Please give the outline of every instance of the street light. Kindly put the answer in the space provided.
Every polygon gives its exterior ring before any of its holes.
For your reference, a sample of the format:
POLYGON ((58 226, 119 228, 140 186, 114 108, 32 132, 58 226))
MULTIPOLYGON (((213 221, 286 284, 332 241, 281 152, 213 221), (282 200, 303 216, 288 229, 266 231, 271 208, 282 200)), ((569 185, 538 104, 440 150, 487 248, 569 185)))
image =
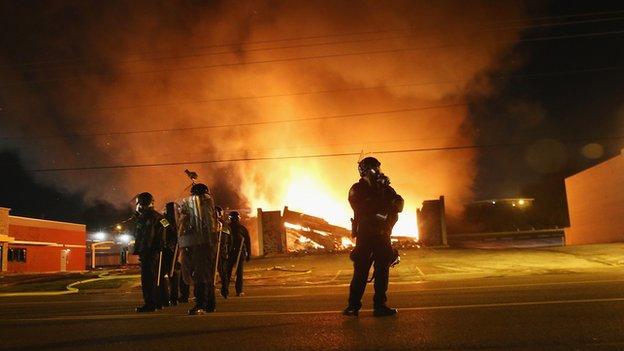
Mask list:
POLYGON ((122 243, 127 244, 132 240, 132 237, 130 235, 126 234, 122 234, 118 236, 118 240, 122 243))
POLYGON ((104 231, 100 231, 93 234, 92 237, 94 241, 102 241, 106 240, 107 236, 107 233, 103 232, 104 231))

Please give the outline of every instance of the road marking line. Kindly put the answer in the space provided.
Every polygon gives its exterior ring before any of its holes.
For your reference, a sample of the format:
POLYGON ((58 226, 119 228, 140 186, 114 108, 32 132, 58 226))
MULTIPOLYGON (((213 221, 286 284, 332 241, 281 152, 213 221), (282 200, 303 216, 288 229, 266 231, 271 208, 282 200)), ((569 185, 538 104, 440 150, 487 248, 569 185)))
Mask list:
POLYGON ((335 281, 342 272, 342 270, 338 270, 336 274, 331 280, 331 281, 335 281))
MULTIPOLYGON (((420 289, 413 290, 393 291, 391 293, 428 291, 453 290, 484 289, 494 288, 517 287, 560 285, 589 284, 590 283, 601 283, 624 282, 624 279, 616 279, 612 280, 591 280, 579 281, 557 282, 531 283, 508 284, 494 285, 471 286, 453 287, 428 288, 424 287, 420 289)), ((254 288, 263 289, 274 289, 278 288, 283 289, 309 289, 332 288, 348 287, 350 284, 328 284, 326 285, 313 285, 291 286, 254 286, 254 288)), ((404 285, 419 285, 421 286, 426 283, 435 282, 433 281, 420 281, 392 282, 389 283, 390 286, 397 285, 395 286, 404 285)))
MULTIPOLYGON (((611 280, 589 280, 579 281, 557 282, 529 283, 471 286, 430 288, 424 287, 416 289, 392 291, 393 294, 402 293, 459 290, 477 290, 503 288, 530 287, 541 286, 566 285, 590 284, 601 283, 624 283, 624 279, 615 279, 611 280)), ((310 285, 300 286, 255 286, 255 288, 264 289, 302 289, 339 288, 348 287, 350 284, 340 284, 318 285, 310 283, 310 285)), ((1 303, 4 305, 39 304, 74 303, 82 303, 80 302, 90 303, 94 302, 99 303, 99 301, 60 301, 6 302, 1 303)), ((283 294, 279 295, 245 296, 245 299, 256 298, 254 299, 279 297, 301 297, 305 295, 298 295, 283 294)), ((408 282, 391 282, 389 286, 398 285, 422 285, 426 283, 425 281, 410 281, 408 282)), ((130 292, 134 294, 138 294, 141 292, 130 292)))
MULTIPOLYGON (((13 306, 30 305, 65 304, 69 304, 73 305, 84 304, 90 305, 97 304, 106 304, 114 302, 121 304, 135 304, 143 300, 136 298, 135 299, 95 300, 86 300, 54 301, 30 301, 8 302, 2 302, 2 306, 13 306)), ((295 294, 283 294, 281 295, 263 295, 251 296, 247 295, 243 298, 230 298, 227 300, 237 300, 260 299, 276 298, 303 297, 307 295, 295 294)), ((225 299, 219 298, 220 301, 225 301, 225 299)), ((141 294, 138 291, 135 295, 141 294)))
MULTIPOLYGON (((454 290, 482 289, 497 288, 505 288, 526 287, 539 286, 562 285, 575 285, 580 284, 603 283, 612 283, 617 282, 621 283, 624 282, 624 279, 616 279, 612 280, 591 280, 579 281, 557 282, 529 283, 510 284, 490 285, 473 286, 451 287, 429 288, 424 287, 421 289, 412 290, 394 291, 392 293, 410 292, 429 291, 454 290)), ((408 282, 398 282, 396 283, 392 283, 389 285, 408 285, 408 282)), ((409 282, 409 284, 418 284, 422 285, 422 281, 417 282, 409 282)))
POLYGON ((177 315, 161 314, 155 313, 153 314, 122 314, 100 315, 85 315, 69 316, 47 317, 34 318, 16 319, 6 319, 5 322, 16 322, 25 321, 29 322, 44 321, 62 321, 85 320, 103 320, 126 319, 141 319, 157 317, 174 317, 177 315))
MULTIPOLYGON (((306 284, 314 285, 321 284, 330 283, 336 280, 338 277, 342 272, 342 270, 338 270, 337 272, 332 279, 323 281, 315 282, 305 281, 306 284)), ((330 286, 338 286, 333 284, 330 286)))
POLYGON ((413 266, 418 270, 419 274, 423 277, 425 277, 425 275, 420 268, 416 265, 413 266))
POLYGON ((140 275, 130 275, 116 276, 118 275, 109 276, 104 273, 96 278, 91 278, 74 282, 66 286, 66 290, 58 291, 46 291, 26 292, 22 292, 0 293, 0 297, 23 297, 46 296, 58 296, 72 294, 76 294, 80 291, 75 286, 87 283, 104 280, 127 279, 133 279, 140 278, 140 275))
MULTIPOLYGON (((424 287, 417 289, 391 291, 394 294, 435 291, 460 290, 476 290, 506 288, 529 287, 543 286, 564 285, 595 284, 608 283, 624 283, 624 279, 615 279, 611 280, 589 280, 579 281, 557 282, 529 283, 491 285, 473 286, 451 287, 428 288, 424 287)), ((32 301, 10 302, 3 302, 2 306, 13 305, 36 304, 56 304, 97 303, 112 302, 109 300, 104 301, 92 300, 77 301, 73 300, 71 301, 32 301)), ((300 289, 339 288, 348 287, 350 284, 315 285, 314 284, 302 286, 282 286, 278 287, 272 286, 258 286, 255 288, 264 289, 270 288, 273 289, 300 289)), ((244 299, 283 298, 294 297, 302 297, 306 295, 296 294, 297 295, 288 294, 281 294, 279 295, 257 295, 259 296, 249 295, 245 296, 244 299)), ((396 285, 423 285, 426 281, 414 281, 410 282, 391 282, 389 286, 396 285)), ((130 292, 133 294, 138 294, 141 292, 130 292)))
MULTIPOLYGON (((469 309, 474 308, 489 308, 493 307, 522 306, 554 305, 567 304, 591 303, 598 302, 619 302, 624 301, 624 296, 617 298, 591 299, 563 300, 541 301, 519 302, 500 303, 480 304, 452 305, 436 306, 410 307, 398 307, 398 311, 412 311, 435 310, 469 309)), ((252 312, 243 312, 248 316, 268 316, 291 315, 303 315, 326 314, 340 314, 342 310, 323 310, 321 311, 291 311, 280 312, 276 311, 252 312)), ((207 314, 202 316, 211 317, 231 317, 240 316, 240 312, 223 312, 219 314, 207 314)), ((372 309, 363 309, 360 311, 368 312, 372 312, 372 309)))
MULTIPOLYGON (((224 317, 257 316, 305 315, 332 314, 340 314, 341 310, 322 310, 318 311, 252 311, 230 312, 215 312, 197 316, 180 315, 153 313, 155 314, 139 314, 97 315, 51 317, 20 319, 13 319, 3 320, 6 323, 41 321, 86 320, 128 319, 159 318, 165 318, 169 317, 178 318, 224 317)), ((562 300, 542 301, 515 302, 480 304, 450 305, 436 306, 410 307, 398 307, 399 311, 415 311, 438 310, 469 309, 503 307, 530 306, 575 304, 603 302, 620 302, 624 301, 624 296, 617 298, 589 299, 562 300)), ((364 312, 372 312, 372 309, 363 309, 364 312)))
MULTIPOLYGON (((305 295, 298 294, 294 295, 290 294, 284 294, 282 295, 261 295, 253 296, 246 295, 242 298, 240 299, 235 299, 237 300, 257 299, 274 298, 278 298, 297 297, 304 297, 305 295)), ((235 298, 230 298, 230 299, 234 300, 235 298)))

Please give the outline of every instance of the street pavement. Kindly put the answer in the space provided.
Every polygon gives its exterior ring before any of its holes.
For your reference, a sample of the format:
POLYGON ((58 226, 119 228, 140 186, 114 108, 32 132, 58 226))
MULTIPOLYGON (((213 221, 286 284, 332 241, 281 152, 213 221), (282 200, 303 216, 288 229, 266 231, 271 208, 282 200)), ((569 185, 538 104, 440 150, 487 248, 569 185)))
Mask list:
POLYGON ((0 297, 0 350, 174 350, 375 350, 379 349, 522 350, 622 350, 624 345, 624 270, 620 266, 599 272, 480 278, 439 281, 401 281, 391 284, 388 304, 400 309, 397 317, 374 318, 371 311, 372 285, 368 286, 363 309, 359 318, 350 318, 340 315, 340 310, 345 307, 347 288, 346 284, 269 286, 248 286, 245 297, 218 300, 217 312, 202 316, 186 316, 187 303, 150 314, 137 314, 132 310, 142 302, 138 290, 42 297, 0 297))
MULTIPOLYGON (((401 263, 390 271, 391 281, 406 283, 429 281, 445 281, 492 277, 535 276, 562 273, 576 274, 624 268, 624 243, 570 246, 557 247, 490 249, 442 249, 426 248, 401 250, 401 263)), ((346 252, 329 254, 285 255, 253 259, 245 265, 245 277, 247 286, 287 286, 341 284, 348 283, 351 276, 352 264, 346 252)), ((136 289, 140 283, 138 276, 138 268, 114 270, 99 270, 85 273, 30 275, 0 275, 0 297, 30 293, 44 292, 48 295, 68 293, 67 285, 73 283, 70 290, 80 289, 81 291, 114 288, 118 286, 123 290, 136 289), (86 284, 78 283, 86 280, 92 281, 86 284)))

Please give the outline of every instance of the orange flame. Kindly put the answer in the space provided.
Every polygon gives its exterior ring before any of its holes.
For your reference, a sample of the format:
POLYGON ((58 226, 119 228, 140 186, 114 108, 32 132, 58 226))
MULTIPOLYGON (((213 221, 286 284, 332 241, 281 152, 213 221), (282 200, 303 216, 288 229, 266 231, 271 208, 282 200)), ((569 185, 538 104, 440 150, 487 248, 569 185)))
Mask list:
MULTIPOLYGON (((279 172, 288 177, 279 184, 271 184, 275 190, 271 194, 275 197, 271 200, 263 193, 256 191, 256 183, 247 183, 243 190, 251 204, 251 208, 262 208, 266 210, 278 210, 287 205, 290 209, 325 219, 331 224, 350 229, 350 218, 354 215, 347 199, 348 190, 353 181, 343 177, 329 176, 315 169, 293 166, 286 172, 279 172)), ((406 199, 406 204, 404 212, 400 214, 399 219, 393 231, 393 235, 407 236, 418 239, 418 232, 416 220, 416 204, 406 199)), ((299 226, 291 229, 302 230, 306 229, 299 226)), ((287 224, 293 226, 298 225, 287 224)))

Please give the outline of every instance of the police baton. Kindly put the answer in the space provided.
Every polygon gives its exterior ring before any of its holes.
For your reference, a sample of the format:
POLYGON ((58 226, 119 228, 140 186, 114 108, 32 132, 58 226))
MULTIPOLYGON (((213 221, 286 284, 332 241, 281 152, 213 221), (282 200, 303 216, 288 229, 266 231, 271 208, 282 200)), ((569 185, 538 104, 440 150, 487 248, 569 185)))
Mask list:
MULTIPOLYGON (((161 247, 163 246, 166 241, 166 231, 170 224, 167 220, 166 218, 161 218, 159 221, 163 228, 161 242, 161 247)), ((161 275, 162 269, 162 261, 163 251, 162 247, 159 253, 158 273, 157 282, 157 286, 160 286, 161 275)))
MULTIPOLYGON (((241 254, 244 246, 244 238, 241 238, 241 242, 238 253, 237 258, 235 263, 236 263, 232 271, 233 272, 236 274, 240 261, 241 254)), ((230 280, 232 279, 231 275, 231 271, 230 274, 230 280)))
POLYGON ((157 280, 157 286, 160 286, 161 275, 162 261, 162 249, 159 253, 158 273, 157 280))
POLYGON ((177 242, 174 249, 174 250, 172 262, 169 276, 172 277, 173 277, 175 266, 175 265, 177 261, 177 257, 179 248, 179 244, 177 242))
POLYGON ((219 230, 217 245, 216 255, 215 259, 215 263, 213 279, 213 285, 216 285, 218 268, 219 261, 220 257, 221 241, 222 236, 222 232, 223 231, 219 230))

